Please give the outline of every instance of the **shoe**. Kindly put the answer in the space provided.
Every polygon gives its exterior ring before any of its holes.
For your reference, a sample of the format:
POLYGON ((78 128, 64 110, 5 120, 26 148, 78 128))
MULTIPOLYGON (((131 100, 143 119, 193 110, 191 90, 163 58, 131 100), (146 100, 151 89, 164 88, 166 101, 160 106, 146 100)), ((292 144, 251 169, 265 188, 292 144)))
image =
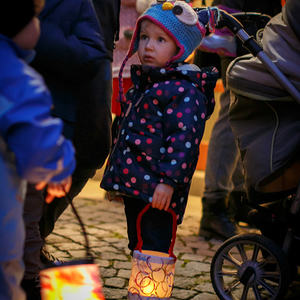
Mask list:
POLYGON ((45 247, 43 247, 40 254, 40 259, 42 263, 43 263, 45 267, 57 266, 64 263, 63 261, 58 259, 48 252, 45 247))
POLYGON ((224 198, 216 199, 210 199, 202 198, 203 208, 203 213, 200 224, 199 236, 202 236, 207 239, 215 238, 218 239, 225 240, 231 237, 240 233, 240 231, 235 222, 232 220, 227 212, 226 202, 224 198))
POLYGON ((41 291, 40 282, 38 277, 31 279, 23 279, 21 282, 21 286, 26 294, 26 296, 27 300, 41 300, 41 291))

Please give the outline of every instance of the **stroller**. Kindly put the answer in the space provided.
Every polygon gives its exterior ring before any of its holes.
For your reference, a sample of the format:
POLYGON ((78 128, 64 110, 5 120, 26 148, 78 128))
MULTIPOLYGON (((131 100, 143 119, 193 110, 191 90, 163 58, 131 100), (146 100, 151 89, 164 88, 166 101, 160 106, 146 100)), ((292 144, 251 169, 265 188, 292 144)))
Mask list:
POLYGON ((238 20, 222 11, 220 23, 226 26, 234 33, 269 72, 270 77, 281 85, 282 89, 264 87, 259 88, 260 83, 256 78, 249 80, 251 73, 244 79, 237 76, 235 65, 241 62, 246 64, 254 57, 247 55, 237 59, 229 66, 227 73, 228 85, 232 93, 230 113, 230 120, 234 134, 237 138, 245 171, 245 175, 249 201, 248 205, 252 207, 248 217, 251 222, 260 230, 262 234, 244 234, 235 236, 225 241, 216 252, 212 260, 210 273, 213 287, 218 297, 225 300, 238 299, 244 300, 275 299, 283 299, 291 282, 295 279, 300 261, 299 251, 300 247, 300 112, 300 93, 262 50, 255 40, 246 33, 238 20))

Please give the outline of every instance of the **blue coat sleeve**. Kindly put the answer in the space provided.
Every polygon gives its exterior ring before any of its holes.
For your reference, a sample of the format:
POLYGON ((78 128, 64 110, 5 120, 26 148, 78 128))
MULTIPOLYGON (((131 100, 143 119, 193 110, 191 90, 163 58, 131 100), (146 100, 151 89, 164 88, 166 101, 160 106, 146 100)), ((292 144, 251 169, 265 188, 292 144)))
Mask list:
POLYGON ((175 187, 181 184, 188 184, 192 178, 198 160, 199 152, 199 147, 203 134, 205 126, 206 113, 205 96, 196 88, 191 85, 183 88, 180 93, 173 97, 173 100, 165 107, 164 114, 164 127, 165 153, 162 155, 159 166, 162 175, 161 182, 175 187))
POLYGON ((32 66, 38 69, 41 74, 49 73, 53 75, 58 74, 60 78, 64 78, 64 80, 74 82, 83 82, 93 77, 96 73, 103 58, 108 58, 107 51, 105 46, 103 34, 93 6, 90 0, 83 0, 79 1, 73 0, 67 0, 56 6, 55 8, 51 7, 51 1, 47 2, 45 8, 40 17, 41 25, 41 36, 36 48, 37 54, 32 66))
POLYGON ((60 182, 63 179, 72 174, 75 167, 74 150, 71 142, 66 140, 62 135, 62 122, 58 119, 51 117, 50 113, 51 101, 50 95, 40 76, 31 68, 23 63, 23 73, 10 72, 6 83, 1 88, 1 106, 5 107, 0 115, 0 133, 6 142, 9 148, 15 155, 17 171, 20 176, 30 182, 35 183, 42 181, 60 182))

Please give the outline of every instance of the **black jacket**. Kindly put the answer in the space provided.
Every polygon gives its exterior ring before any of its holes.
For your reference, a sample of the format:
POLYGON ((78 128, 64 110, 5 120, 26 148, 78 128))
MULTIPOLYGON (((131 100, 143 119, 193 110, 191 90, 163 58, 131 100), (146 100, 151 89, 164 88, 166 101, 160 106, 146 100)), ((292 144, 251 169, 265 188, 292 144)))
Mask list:
POLYGON ((63 120, 65 124, 64 134, 75 141, 76 156, 79 163, 82 157, 89 155, 89 161, 84 160, 85 167, 96 168, 102 165, 108 153, 110 146, 110 99, 111 87, 106 82, 106 78, 110 79, 110 63, 105 45, 103 33, 97 17, 91 0, 47 0, 45 7, 39 16, 41 23, 41 36, 36 49, 36 56, 32 65, 44 78, 53 98, 54 105, 53 114, 63 120), (89 137, 87 141, 84 137, 89 137), (93 117, 96 113, 97 117, 93 117))

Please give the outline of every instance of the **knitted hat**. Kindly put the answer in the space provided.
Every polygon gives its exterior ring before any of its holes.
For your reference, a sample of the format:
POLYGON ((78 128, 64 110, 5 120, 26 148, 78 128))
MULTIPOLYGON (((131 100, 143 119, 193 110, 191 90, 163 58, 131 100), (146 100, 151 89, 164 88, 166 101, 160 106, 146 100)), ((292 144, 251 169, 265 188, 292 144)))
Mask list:
POLYGON ((207 8, 202 10, 197 13, 187 2, 190 1, 175 1, 157 0, 141 15, 137 21, 128 53, 120 69, 119 78, 120 96, 122 100, 122 71, 128 59, 138 50, 140 29, 142 21, 148 20, 159 26, 163 30, 174 40, 179 50, 174 57, 169 60, 168 64, 175 62, 183 62, 193 51, 200 43, 206 32, 206 25, 209 24, 209 29, 213 30, 215 26, 215 16, 211 8, 207 8))
POLYGON ((14 37, 18 33, 28 24, 29 24, 33 17, 38 14, 41 10, 43 6, 44 0, 2 0, 0 6, 0 33, 10 38, 14 37))

